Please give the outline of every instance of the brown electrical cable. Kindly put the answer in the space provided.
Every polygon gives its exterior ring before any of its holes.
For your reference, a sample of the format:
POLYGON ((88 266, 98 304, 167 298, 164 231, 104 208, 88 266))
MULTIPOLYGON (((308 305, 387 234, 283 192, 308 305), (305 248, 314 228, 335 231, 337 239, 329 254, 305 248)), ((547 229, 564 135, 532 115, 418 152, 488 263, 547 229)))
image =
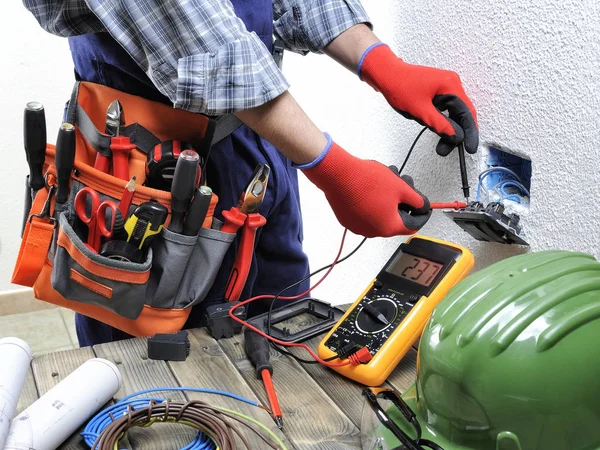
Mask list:
POLYGON ((151 400, 146 408, 135 409, 129 404, 127 414, 116 420, 111 416, 113 422, 104 429, 92 446, 92 450, 113 450, 118 442, 131 427, 138 426, 149 426, 156 421, 181 423, 192 426, 208 436, 217 446, 221 450, 237 450, 235 435, 239 437, 245 448, 252 450, 246 438, 240 431, 228 418, 245 426, 262 439, 271 449, 278 450, 278 446, 272 443, 260 432, 242 419, 196 399, 185 404, 168 400, 160 403, 151 400))

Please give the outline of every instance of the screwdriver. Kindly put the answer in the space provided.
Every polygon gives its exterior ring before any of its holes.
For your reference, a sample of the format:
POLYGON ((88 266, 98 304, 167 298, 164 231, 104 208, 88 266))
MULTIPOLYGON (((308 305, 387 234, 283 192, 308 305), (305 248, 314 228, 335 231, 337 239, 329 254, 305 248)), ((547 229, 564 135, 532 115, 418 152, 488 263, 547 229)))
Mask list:
POLYGON ((262 378, 269 401, 274 419, 279 429, 282 430, 283 426, 282 414, 271 377, 273 373, 273 368, 270 362, 269 347, 268 339, 254 332, 246 327, 244 331, 245 349, 247 356, 255 368, 256 372, 258 378, 262 378))
POLYGON ((212 197, 212 189, 207 186, 203 186, 196 189, 194 196, 185 219, 183 234, 190 236, 196 236, 201 228, 208 211, 212 197))
POLYGON ((69 195, 69 182, 74 164, 76 143, 75 138, 75 127, 69 123, 63 123, 59 131, 56 143, 56 150, 55 161, 57 176, 57 184, 56 203, 65 203, 69 195))
POLYGON ((199 164, 199 156, 194 150, 184 150, 178 159, 173 178, 171 189, 172 198, 171 203, 172 216, 169 226, 169 230, 175 233, 182 233, 184 226, 184 217, 192 199, 196 186, 196 180, 199 164))
POLYGON ((47 138, 45 112, 42 104, 38 102, 29 102, 26 106, 24 114, 24 144, 26 156, 30 171, 29 180, 29 186, 34 192, 44 187, 45 183, 43 172, 43 167, 45 160, 47 138))

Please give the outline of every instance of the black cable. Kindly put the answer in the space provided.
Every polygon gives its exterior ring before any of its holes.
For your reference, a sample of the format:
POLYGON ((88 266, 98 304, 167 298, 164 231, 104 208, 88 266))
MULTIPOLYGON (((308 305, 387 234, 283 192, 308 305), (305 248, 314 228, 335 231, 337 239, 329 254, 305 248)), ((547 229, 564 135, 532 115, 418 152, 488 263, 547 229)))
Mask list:
POLYGON ((429 128, 425 127, 424 127, 417 136, 413 142, 401 167, 399 170, 400 175, 403 171, 416 145, 423 134, 429 128))
MULTIPOLYGON (((267 319, 267 329, 266 334, 271 335, 272 323, 272 313, 274 305, 279 297, 286 291, 300 284, 321 272, 330 268, 334 264, 332 263, 317 270, 311 273, 299 281, 285 288, 275 295, 271 302, 268 312, 267 319)), ((299 357, 271 341, 270 340, 271 345, 281 353, 289 356, 301 363, 310 364, 318 364, 318 362, 313 360, 306 360, 299 357)), ((415 138, 398 172, 399 175, 401 175, 416 145, 421 137, 428 128, 424 127, 415 138)), ((359 245, 347 255, 338 261, 337 261, 336 265, 341 263, 356 253, 365 242, 367 238, 363 238, 359 245)), ((323 360, 328 362, 337 358, 337 354, 333 357, 323 360)))
MULTIPOLYGON (((267 317, 267 334, 271 336, 272 320, 272 313, 274 305, 278 298, 286 291, 302 283, 317 274, 332 267, 333 263, 316 270, 299 281, 285 288, 276 295, 274 297, 271 302, 267 317)), ((290 356, 300 362, 311 364, 318 364, 318 361, 310 360, 306 360, 298 357, 292 353, 271 341, 271 345, 276 349, 282 353, 290 356)), ((342 263, 356 253, 366 241, 367 238, 363 238, 356 248, 352 250, 349 254, 337 261, 335 265, 342 263)), ((328 362, 337 358, 337 355, 324 360, 328 362)))

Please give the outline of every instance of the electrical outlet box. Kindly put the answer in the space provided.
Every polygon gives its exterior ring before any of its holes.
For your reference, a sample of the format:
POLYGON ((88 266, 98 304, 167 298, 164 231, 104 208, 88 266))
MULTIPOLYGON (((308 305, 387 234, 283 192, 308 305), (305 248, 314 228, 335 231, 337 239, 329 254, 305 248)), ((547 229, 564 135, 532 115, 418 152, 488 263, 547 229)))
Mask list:
POLYGON ((487 172, 481 181, 483 189, 488 193, 480 196, 479 200, 483 202, 498 202, 507 205, 508 201, 522 205, 524 209, 528 209, 530 201, 532 166, 531 160, 507 151, 503 150, 496 146, 489 146, 485 171, 481 173, 487 172), (500 170, 492 170, 497 168, 500 170))

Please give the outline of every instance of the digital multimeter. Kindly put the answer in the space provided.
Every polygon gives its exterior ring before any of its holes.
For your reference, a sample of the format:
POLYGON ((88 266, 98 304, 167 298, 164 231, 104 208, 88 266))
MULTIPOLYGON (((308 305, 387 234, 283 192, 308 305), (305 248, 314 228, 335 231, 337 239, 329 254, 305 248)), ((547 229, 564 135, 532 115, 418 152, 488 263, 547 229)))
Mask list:
POLYGON ((333 357, 343 349, 367 347, 373 357, 369 363, 332 368, 341 374, 365 385, 380 386, 420 336, 434 308, 446 295, 449 290, 470 272, 474 264, 473 254, 467 249, 455 244, 423 236, 413 236, 400 246, 373 281, 320 343, 317 351, 322 359, 333 357))

